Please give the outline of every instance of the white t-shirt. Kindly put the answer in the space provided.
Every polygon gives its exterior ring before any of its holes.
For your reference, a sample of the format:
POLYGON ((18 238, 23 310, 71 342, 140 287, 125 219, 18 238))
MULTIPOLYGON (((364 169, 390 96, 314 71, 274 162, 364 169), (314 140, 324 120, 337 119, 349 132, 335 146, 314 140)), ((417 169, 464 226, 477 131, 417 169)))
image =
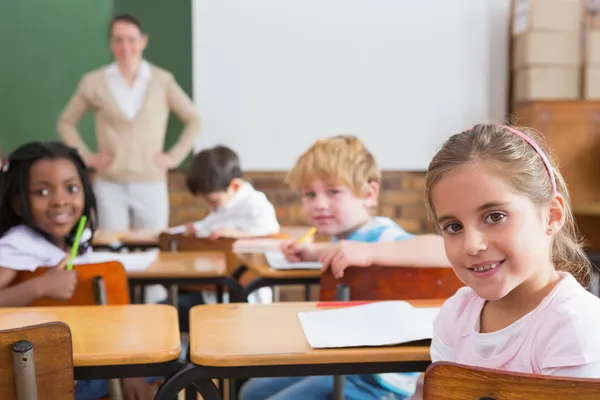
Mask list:
POLYGON ((151 79, 151 69, 147 61, 143 60, 140 66, 140 69, 134 81, 133 86, 130 87, 123 76, 117 64, 114 61, 106 70, 107 79, 109 88, 114 99, 123 113, 128 119, 133 120, 141 108, 143 104, 148 86, 151 79))
MULTIPOLYGON (((256 191, 250 183, 244 182, 235 195, 229 202, 218 209, 210 213, 202 220, 195 223, 198 236, 209 236, 213 231, 225 228, 236 229, 255 236, 263 236, 279 233, 280 228, 273 205, 269 201, 265 194, 259 191, 256 191)), ((170 230, 171 233, 177 233, 183 230, 185 227, 177 227, 170 230)))
MULTIPOLYGON (((23 271, 33 271, 41 266, 55 266, 67 256, 66 252, 50 242, 38 233, 25 225, 19 225, 12 228, 3 235, 0 239, 0 267, 23 271)), ((91 252, 91 247, 86 253, 75 258, 75 263, 88 263, 91 252)), ((87 235, 91 234, 87 231, 87 235)), ((85 240, 84 236, 81 240, 85 240)))
POLYGON ((443 305, 434 324, 434 332, 431 348, 431 361, 447 361, 467 365, 525 373, 573 377, 600 378, 600 317, 600 299, 588 292, 568 273, 558 272, 562 279, 535 309, 514 323, 498 331, 487 333, 479 333, 480 317, 485 301, 470 288, 462 288, 443 305))

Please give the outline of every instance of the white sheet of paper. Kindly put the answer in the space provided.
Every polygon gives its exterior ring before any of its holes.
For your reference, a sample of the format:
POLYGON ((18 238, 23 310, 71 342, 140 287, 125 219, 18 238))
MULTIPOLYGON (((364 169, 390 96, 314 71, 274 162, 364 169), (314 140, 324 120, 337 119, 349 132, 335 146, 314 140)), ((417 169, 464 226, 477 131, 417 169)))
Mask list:
POLYGON ((267 238, 261 239, 241 239, 234 242, 233 247, 233 252, 238 254, 243 253, 259 253, 274 252, 278 252, 280 248, 282 240, 281 239, 267 238))
POLYGON ((433 322, 439 311, 439 308, 416 308, 403 301, 387 301, 323 311, 303 312, 299 313, 298 316, 306 338, 312 348, 334 348, 394 345, 432 338, 433 334, 433 322))
POLYGON ((291 269, 321 269, 322 265, 320 262, 290 262, 286 260, 284 254, 281 252, 276 251, 274 252, 266 252, 265 257, 270 267, 274 269, 288 270, 291 269))
POLYGON ((91 252, 90 263, 98 263, 112 261, 118 261, 122 263, 126 271, 141 271, 146 269, 157 259, 159 250, 157 249, 142 252, 126 253, 104 252, 91 252))

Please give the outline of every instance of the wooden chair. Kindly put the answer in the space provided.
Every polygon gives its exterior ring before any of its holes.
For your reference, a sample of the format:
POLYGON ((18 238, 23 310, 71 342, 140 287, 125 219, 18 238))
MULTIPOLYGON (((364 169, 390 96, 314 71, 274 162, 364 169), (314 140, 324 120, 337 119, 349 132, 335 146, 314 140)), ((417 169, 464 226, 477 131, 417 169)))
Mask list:
POLYGON ((469 367, 453 363, 439 362, 431 365, 426 371, 424 385, 424 400, 526 400, 533 399, 556 400, 595 400, 600 398, 600 380, 546 376, 509 372, 477 367, 469 367))
MULTIPOLYGON (((123 265, 117 261, 98 263, 77 265, 72 268, 77 272, 78 282, 77 287, 71 299, 67 301, 60 301, 49 299, 38 299, 29 306, 93 305, 98 304, 93 282, 96 277, 101 277, 104 285, 106 297, 106 304, 111 305, 124 305, 130 303, 129 290, 127 276, 123 265)), ((22 271, 18 273, 16 278, 12 284, 14 285, 44 274, 52 267, 42 267, 32 271, 22 271)))
MULTIPOLYGON (((116 260, 108 262, 76 265, 72 268, 77 272, 78 284, 72 297, 67 301, 61 301, 50 299, 38 299, 29 305, 38 307, 47 306, 108 305, 123 305, 130 304, 129 287, 126 272, 122 264, 116 260)), ((41 267, 33 271, 23 271, 18 273, 13 285, 45 274, 51 267, 41 267)), ((109 379, 109 385, 110 399, 119 400, 123 398, 120 382, 118 379, 109 379)))
POLYGON ((340 279, 335 279, 330 271, 325 272, 321 277, 320 286, 320 301, 336 301, 336 288, 338 284, 344 284, 349 287, 351 300, 356 301, 381 300, 438 299, 445 299, 451 297, 464 283, 458 279, 452 268, 406 267, 385 267, 375 266, 366 268, 354 267, 344 270, 344 277, 340 279))
POLYGON ((52 322, 32 326, 0 331, 0 399, 36 399, 41 400, 74 399, 74 376, 71 331, 67 325, 61 322, 52 322))

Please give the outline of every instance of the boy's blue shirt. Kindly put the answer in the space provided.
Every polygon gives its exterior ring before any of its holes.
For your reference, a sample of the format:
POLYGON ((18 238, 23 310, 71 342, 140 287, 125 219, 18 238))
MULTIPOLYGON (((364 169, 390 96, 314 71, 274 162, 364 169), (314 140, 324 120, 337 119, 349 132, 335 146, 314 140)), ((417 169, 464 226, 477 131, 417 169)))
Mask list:
MULTIPOLYGON (((405 231, 395 222, 389 218, 385 217, 373 217, 347 237, 345 240, 370 243, 398 241, 410 239, 415 236, 405 231)), ((419 373, 414 373, 387 373, 374 375, 375 380, 383 387, 399 395, 409 397, 415 394, 419 373)), ((333 242, 338 242, 334 237, 333 242)))
MULTIPOLYGON (((380 242, 386 242, 410 239, 415 236, 405 231, 395 222, 389 218, 385 217, 374 217, 350 234, 345 240, 371 243, 380 242)), ((337 242, 335 238, 332 241, 337 242)))

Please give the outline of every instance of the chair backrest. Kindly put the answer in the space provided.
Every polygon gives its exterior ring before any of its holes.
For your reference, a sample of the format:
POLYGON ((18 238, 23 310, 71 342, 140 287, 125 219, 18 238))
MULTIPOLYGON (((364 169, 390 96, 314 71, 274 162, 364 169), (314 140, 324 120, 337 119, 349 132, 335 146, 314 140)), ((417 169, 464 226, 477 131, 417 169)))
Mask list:
POLYGON ((458 289, 465 285, 457 277, 452 268, 406 267, 386 267, 375 266, 366 268, 352 267, 345 270, 343 279, 335 279, 330 271, 325 272, 321 277, 320 284, 320 301, 334 301, 336 297, 336 288, 338 284, 345 284, 349 287, 351 300, 356 301, 379 300, 442 299, 451 297, 458 289))
MULTIPOLYGON (((107 305, 122 305, 129 304, 130 300, 128 282, 126 272, 122 264, 117 261, 106 262, 89 264, 82 264, 74 266, 73 269, 77 272, 78 282, 76 290, 70 300, 64 302, 51 299, 39 299, 33 302, 30 306, 96 305, 93 283, 93 279, 98 276, 102 277, 105 289, 107 305)), ((33 271, 22 271, 18 273, 16 278, 12 284, 17 284, 35 277, 41 276, 53 267, 41 267, 33 271)))
MULTIPOLYGON (((36 374, 38 400, 74 399, 74 376, 71 332, 68 326, 61 322, 51 322, 38 325, 0 331, 0 399, 17 399, 16 382, 12 348, 13 344, 20 341, 29 341, 33 346, 33 362, 36 374)), ((31 363, 31 358, 26 361, 31 363)))
POLYGON ((439 362, 431 365, 426 371, 424 383, 424 400, 516 400, 529 399, 562 400, 566 399, 589 400, 600 398, 600 379, 594 379, 568 378, 527 374, 502 371, 483 368, 471 367, 445 362, 439 362))

